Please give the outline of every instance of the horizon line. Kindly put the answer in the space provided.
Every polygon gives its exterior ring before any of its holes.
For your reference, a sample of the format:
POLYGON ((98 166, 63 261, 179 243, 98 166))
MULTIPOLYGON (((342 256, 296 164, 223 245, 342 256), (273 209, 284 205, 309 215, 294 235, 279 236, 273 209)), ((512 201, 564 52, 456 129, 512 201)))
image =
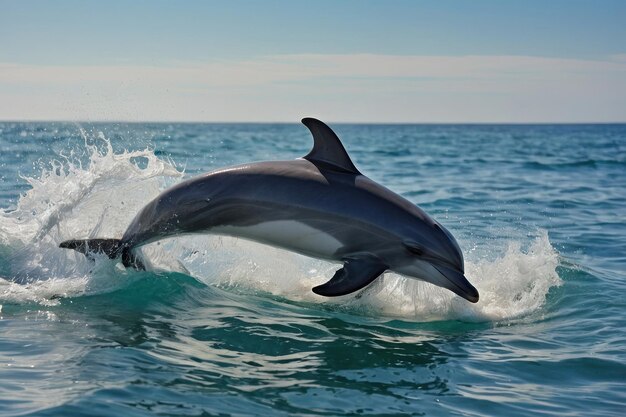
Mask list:
MULTIPOLYGON (((345 125, 619 125, 626 124, 626 120, 622 121, 510 121, 501 122, 495 121, 344 121, 322 120, 326 123, 345 125)), ((208 120, 121 120, 117 119, 85 120, 43 119, 4 119, 0 118, 0 123, 58 123, 77 124, 84 123, 135 124, 153 123, 154 124, 285 124, 285 125, 301 123, 301 120, 291 121, 264 121, 238 120, 230 121, 208 120)))

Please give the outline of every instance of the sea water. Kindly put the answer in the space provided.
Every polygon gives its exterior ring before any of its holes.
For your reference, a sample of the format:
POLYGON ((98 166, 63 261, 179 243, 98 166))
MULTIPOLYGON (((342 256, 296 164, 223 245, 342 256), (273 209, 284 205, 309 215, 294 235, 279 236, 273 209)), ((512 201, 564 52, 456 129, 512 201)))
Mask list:
POLYGON ((177 237, 148 245, 141 252, 149 267, 145 272, 126 269, 116 261, 99 257, 93 262, 78 253, 58 248, 58 243, 69 238, 119 237, 139 209, 171 184, 216 168, 249 161, 294 159, 307 153, 313 143, 305 127, 297 124, 171 124, 23 123, 1 122, 0 133, 0 415, 74 416, 217 415, 498 415, 622 416, 626 405, 626 125, 333 125, 359 170, 422 207, 455 235, 465 255, 467 276, 480 292, 480 301, 475 305, 433 285, 387 273, 362 293, 329 299, 312 294, 311 287, 327 281, 339 266, 248 241, 209 235, 177 237))

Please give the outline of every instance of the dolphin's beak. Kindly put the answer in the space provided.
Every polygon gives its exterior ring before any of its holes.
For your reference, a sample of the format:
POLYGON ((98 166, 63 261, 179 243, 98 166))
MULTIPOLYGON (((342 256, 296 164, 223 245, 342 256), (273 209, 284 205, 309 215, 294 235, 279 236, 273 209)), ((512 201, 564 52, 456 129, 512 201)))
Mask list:
POLYGON ((456 294, 473 303, 479 302, 479 294, 476 288, 472 286, 465 276, 460 272, 446 266, 431 264, 435 268, 446 278, 438 284, 450 290, 456 294))

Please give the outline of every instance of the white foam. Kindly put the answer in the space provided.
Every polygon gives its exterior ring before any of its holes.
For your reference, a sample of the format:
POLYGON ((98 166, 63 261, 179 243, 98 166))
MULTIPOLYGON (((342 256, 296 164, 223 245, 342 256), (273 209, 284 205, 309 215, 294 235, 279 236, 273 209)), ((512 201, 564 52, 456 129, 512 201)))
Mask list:
POLYGON ((97 237, 120 237, 138 210, 170 183, 178 181, 182 174, 171 162, 161 160, 150 150, 114 153, 110 144, 101 133, 91 138, 83 131, 86 149, 89 153, 89 162, 84 166, 75 157, 63 157, 42 166, 39 177, 24 177, 31 188, 20 197, 15 208, 0 211, 0 255, 3 260, 0 270, 0 303, 37 302, 43 304, 54 304, 53 296, 72 296, 109 290, 124 285, 124 274, 115 269, 115 263, 101 258, 94 264, 78 253, 59 248, 58 244, 65 239, 97 237), (144 162, 141 167, 134 163, 140 159, 144 162))
POLYGON ((182 243, 176 238, 165 244, 170 246, 165 253, 177 252, 176 247, 189 246, 186 254, 180 253, 180 261, 189 273, 208 283, 243 291, 266 292, 296 301, 333 304, 340 308, 372 315, 404 318, 419 321, 443 320, 486 321, 501 321, 524 317, 540 309, 545 302, 549 289, 562 283, 556 271, 558 264, 558 254, 550 244, 547 233, 542 230, 524 251, 519 242, 511 242, 499 257, 466 262, 466 275, 479 291, 481 300, 475 304, 470 303, 449 291, 418 280, 403 277, 389 272, 360 294, 333 298, 326 298, 313 294, 311 288, 328 280, 341 265, 311 259, 278 249, 238 239, 213 237, 194 237, 182 243), (189 247, 204 248, 196 251, 189 247))
MULTIPOLYGON (((419 321, 456 319, 472 321, 497 321, 523 317, 540 309, 550 288, 562 283, 556 272, 559 256, 550 244, 546 231, 540 233, 524 251, 522 242, 511 242, 507 248, 489 248, 490 259, 469 259, 466 263, 466 275, 480 292, 480 302, 472 304, 444 289, 389 273, 357 297, 353 295, 329 299, 315 295, 310 288, 328 280, 339 266, 244 240, 214 236, 187 236, 170 239, 147 246, 142 251, 153 268, 185 272, 210 285, 217 285, 239 291, 271 294, 299 302, 331 304, 337 308, 381 316, 398 317, 419 321)), ((34 302, 46 305, 55 304, 58 296, 76 296, 113 290, 129 284, 133 274, 117 268, 115 262, 99 258, 95 265, 79 253, 58 248, 59 242, 70 238, 120 237, 138 210, 165 188, 183 176, 173 163, 159 159, 151 150, 115 153, 102 134, 90 139, 85 133, 86 146, 91 155, 86 167, 68 157, 45 166, 38 178, 25 178, 32 188, 19 198, 16 209, 0 211, 0 255, 5 262, 0 267, 0 304, 34 302), (99 150, 93 141, 102 141, 104 150, 99 150), (134 162, 138 157, 144 160, 141 168, 134 162)))
POLYGON ((542 231, 526 251, 522 250, 519 242, 510 243, 504 254, 491 260, 466 261, 466 276, 479 291, 480 299, 478 303, 472 304, 448 291, 430 284, 390 274, 384 280, 372 293, 366 293, 365 302, 386 314, 414 317, 426 320, 458 319, 468 321, 497 321, 508 320, 524 317, 540 309, 545 302, 549 288, 561 285, 561 280, 556 272, 558 264, 558 255, 550 243, 546 232, 542 231))

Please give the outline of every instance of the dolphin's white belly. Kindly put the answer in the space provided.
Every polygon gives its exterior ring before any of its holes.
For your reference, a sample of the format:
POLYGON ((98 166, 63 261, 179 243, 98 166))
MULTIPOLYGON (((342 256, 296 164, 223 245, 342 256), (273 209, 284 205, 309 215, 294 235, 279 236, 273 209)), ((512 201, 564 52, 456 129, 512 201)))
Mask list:
POLYGON ((218 226, 211 229, 212 234, 213 233, 245 238, 283 248, 311 256, 321 258, 332 259, 337 250, 343 246, 341 242, 331 235, 308 225, 294 220, 280 220, 260 223, 252 226, 218 226))

